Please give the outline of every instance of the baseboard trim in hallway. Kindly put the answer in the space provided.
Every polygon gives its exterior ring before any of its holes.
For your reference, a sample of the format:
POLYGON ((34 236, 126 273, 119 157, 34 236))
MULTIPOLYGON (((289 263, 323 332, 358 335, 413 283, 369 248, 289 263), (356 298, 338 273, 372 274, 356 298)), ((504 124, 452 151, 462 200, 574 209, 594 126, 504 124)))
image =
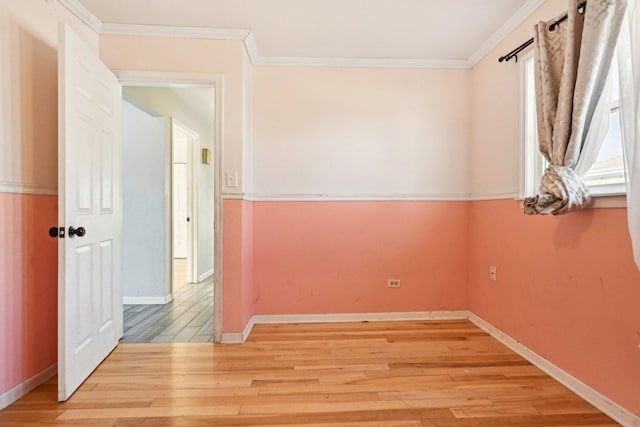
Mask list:
POLYGON ((172 301, 173 299, 171 295, 167 295, 164 297, 138 296, 128 297, 123 297, 123 305, 155 305, 166 304, 172 301))

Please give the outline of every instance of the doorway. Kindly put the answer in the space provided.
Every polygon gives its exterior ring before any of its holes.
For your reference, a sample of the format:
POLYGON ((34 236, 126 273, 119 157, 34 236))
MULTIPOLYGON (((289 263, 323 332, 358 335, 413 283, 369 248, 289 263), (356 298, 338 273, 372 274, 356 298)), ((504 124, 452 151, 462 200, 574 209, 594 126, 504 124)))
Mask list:
POLYGON ((173 294, 183 288, 188 284, 199 282, 198 278, 197 263, 198 244, 197 217, 198 208, 197 203, 198 175, 194 173, 197 167, 197 150, 200 144, 200 136, 194 131, 173 117, 171 125, 172 143, 172 230, 173 236, 173 294))
POLYGON ((123 272, 124 334, 121 342, 199 342, 214 341, 214 272, 217 259, 215 226, 217 205, 215 162, 211 162, 200 153, 214 151, 216 134, 215 87, 191 87, 187 85, 125 85, 123 89, 123 272))

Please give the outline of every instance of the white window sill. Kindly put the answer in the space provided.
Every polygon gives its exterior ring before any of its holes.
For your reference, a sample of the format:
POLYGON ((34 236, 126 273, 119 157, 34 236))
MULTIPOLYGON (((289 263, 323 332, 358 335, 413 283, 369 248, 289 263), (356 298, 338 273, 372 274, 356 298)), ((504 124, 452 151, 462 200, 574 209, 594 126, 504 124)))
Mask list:
MULTIPOLYGON (((587 208, 627 208, 626 199, 626 195, 624 192, 606 193, 598 190, 592 189, 592 204, 587 208)), ((515 199, 519 201, 523 201, 527 196, 519 196, 515 199)))
POLYGON ((597 185, 591 185, 589 188, 591 192, 593 200, 591 208, 626 208, 626 202, 625 183, 604 183, 597 185))
POLYGON ((626 194, 592 194, 592 203, 590 208, 627 208, 626 199, 626 194))

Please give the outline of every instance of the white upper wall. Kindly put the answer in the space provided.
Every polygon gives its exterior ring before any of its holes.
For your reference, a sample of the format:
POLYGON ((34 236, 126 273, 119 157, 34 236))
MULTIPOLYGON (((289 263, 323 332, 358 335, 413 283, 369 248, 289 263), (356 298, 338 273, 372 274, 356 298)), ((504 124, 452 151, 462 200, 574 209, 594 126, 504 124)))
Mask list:
POLYGON ((243 51, 243 146, 243 176, 241 180, 243 184, 243 189, 245 193, 251 194, 253 191, 254 173, 253 142, 253 125, 254 103, 253 89, 254 85, 253 67, 246 51, 243 51))
POLYGON ((273 67, 254 67, 254 198, 331 196, 342 197, 464 197, 468 192, 469 167, 468 150, 470 135, 470 70, 273 67))
POLYGON ((42 0, 0 0, 0 94, 0 181, 0 191, 53 194, 57 192, 58 101, 57 96, 58 78, 57 44, 59 23, 67 23, 93 49, 97 51, 98 37, 91 29, 56 2, 46 2, 42 0))
POLYGON ((471 193, 481 195, 516 195, 519 190, 520 181, 521 139, 521 104, 522 100, 521 79, 521 62, 512 61, 499 63, 498 59, 533 36, 533 26, 540 20, 548 21, 566 11, 567 2, 562 0, 549 0, 533 14, 475 66, 472 71, 472 119, 470 147, 471 165, 471 193))

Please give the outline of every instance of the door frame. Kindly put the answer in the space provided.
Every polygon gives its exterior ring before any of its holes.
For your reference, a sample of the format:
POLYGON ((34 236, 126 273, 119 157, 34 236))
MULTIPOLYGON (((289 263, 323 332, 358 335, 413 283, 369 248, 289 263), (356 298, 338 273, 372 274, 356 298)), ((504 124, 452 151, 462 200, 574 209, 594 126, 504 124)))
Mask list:
MULTIPOLYGON (((200 139, 200 135, 174 117, 171 117, 171 154, 170 158, 171 170, 170 174, 171 176, 171 236, 173 237, 174 214, 173 205, 173 151, 174 131, 177 128, 189 137, 187 145, 187 199, 188 213, 190 216, 190 224, 188 230, 187 280, 195 283, 199 282, 199 278, 197 266, 198 256, 198 191, 199 179, 198 175, 200 139)), ((174 244, 172 239, 169 252, 172 264, 174 259, 174 244)), ((171 282, 171 293, 173 298, 174 290, 173 275, 169 276, 171 282)))
MULTIPOLYGON (((214 147, 213 160, 215 181, 214 186, 214 296, 214 342, 221 342, 222 334, 222 282, 223 278, 222 265, 222 144, 222 104, 224 87, 222 74, 166 72, 127 70, 113 70, 121 85, 126 86, 189 87, 214 88, 214 147)), ((170 259, 168 272, 171 282, 173 275, 173 263, 170 259)), ((171 200, 168 204, 169 213, 171 210, 171 200)))

